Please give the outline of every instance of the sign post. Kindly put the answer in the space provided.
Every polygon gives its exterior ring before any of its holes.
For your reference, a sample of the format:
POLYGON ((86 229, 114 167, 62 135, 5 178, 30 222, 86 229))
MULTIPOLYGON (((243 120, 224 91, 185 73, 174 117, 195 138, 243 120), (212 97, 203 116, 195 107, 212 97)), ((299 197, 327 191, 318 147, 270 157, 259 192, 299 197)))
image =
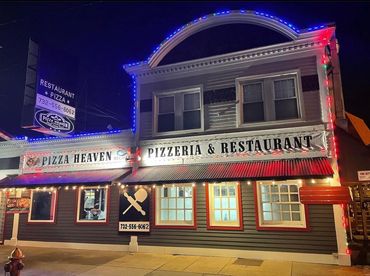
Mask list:
POLYGON ((63 53, 44 46, 40 46, 30 39, 27 65, 25 91, 22 118, 22 127, 49 134, 60 136, 67 136, 73 133, 75 129, 76 110, 77 70, 77 64, 75 59, 63 53))

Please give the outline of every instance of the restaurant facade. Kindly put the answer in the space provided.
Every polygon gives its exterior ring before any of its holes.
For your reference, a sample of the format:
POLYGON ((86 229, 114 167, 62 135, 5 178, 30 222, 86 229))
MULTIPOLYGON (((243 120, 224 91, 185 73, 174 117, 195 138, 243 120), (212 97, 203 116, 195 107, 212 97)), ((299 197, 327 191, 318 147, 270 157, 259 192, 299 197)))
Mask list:
POLYGON ((338 55, 338 48, 334 25, 325 25, 300 30, 279 18, 258 12, 241 10, 217 13, 196 19, 168 36, 146 61, 124 65, 124 70, 132 76, 134 101, 133 130, 77 137, 33 140, 9 141, 2 143, 1 159, 4 178, 1 182, 4 194, 15 199, 29 198, 29 209, 8 206, 4 222, 4 243, 9 244, 100 249, 239 257, 244 258, 285 260, 350 265, 350 251, 347 246, 348 216, 347 204, 350 200, 348 188, 342 187, 339 179, 334 124, 345 119, 338 55), (253 24, 271 29, 288 37, 291 41, 232 53, 163 65, 159 64, 169 52, 187 38, 202 30, 233 23, 253 24))

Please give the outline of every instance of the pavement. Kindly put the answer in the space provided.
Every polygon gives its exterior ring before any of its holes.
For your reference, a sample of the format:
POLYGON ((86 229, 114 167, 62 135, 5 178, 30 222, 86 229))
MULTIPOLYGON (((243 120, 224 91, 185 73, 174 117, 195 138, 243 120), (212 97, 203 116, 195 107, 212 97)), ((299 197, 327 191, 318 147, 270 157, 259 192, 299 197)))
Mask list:
MULTIPOLYGON (((370 275, 370 266, 354 266, 350 267, 284 261, 258 260, 224 257, 175 255, 102 251, 67 249, 46 248, 28 247, 20 247, 25 256, 24 261, 25 267, 20 274, 23 276, 35 276, 50 275, 55 276, 74 275, 93 276, 97 275, 122 276, 212 276, 220 275, 275 276, 313 276, 317 275, 321 276, 332 275, 338 276, 347 275, 353 276, 362 275, 370 275)), ((0 258, 4 264, 8 261, 8 257, 14 248, 10 246, 0 246, 0 258)))

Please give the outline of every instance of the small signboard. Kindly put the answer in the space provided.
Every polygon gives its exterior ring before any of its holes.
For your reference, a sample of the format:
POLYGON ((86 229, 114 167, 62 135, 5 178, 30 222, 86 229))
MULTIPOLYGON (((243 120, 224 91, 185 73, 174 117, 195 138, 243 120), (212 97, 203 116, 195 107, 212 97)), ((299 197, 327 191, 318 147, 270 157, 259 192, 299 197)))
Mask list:
POLYGON ((7 193, 6 204, 6 213, 28 213, 30 208, 30 192, 29 190, 23 191, 20 197, 17 197, 16 194, 15 190, 7 193))
POLYGON ((129 147, 117 146, 111 146, 96 148, 85 148, 68 150, 42 151, 41 152, 33 151, 26 152, 21 156, 20 169, 22 174, 29 173, 52 172, 84 170, 105 169, 111 169, 129 167, 130 151, 129 147))
POLYGON ((370 170, 366 170, 368 171, 358 171, 358 177, 359 181, 370 181, 370 170))
POLYGON ((150 222, 149 218, 150 204, 150 198, 151 190, 150 186, 129 186, 122 190, 120 196, 119 221, 119 232, 150 232, 150 222))

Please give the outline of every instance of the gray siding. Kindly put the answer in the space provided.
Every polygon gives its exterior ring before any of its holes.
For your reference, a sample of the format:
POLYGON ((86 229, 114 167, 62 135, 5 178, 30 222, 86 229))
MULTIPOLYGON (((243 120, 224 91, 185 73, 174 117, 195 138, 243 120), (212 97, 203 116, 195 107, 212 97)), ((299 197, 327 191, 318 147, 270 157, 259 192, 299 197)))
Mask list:
MULTIPOLYGON (((165 229, 152 228, 151 234, 138 234, 139 245, 215 248, 226 249, 256 250, 331 254, 337 251, 332 205, 310 205, 308 222, 311 230, 307 232, 293 231, 256 231, 253 188, 242 181, 241 185, 242 189, 243 217, 244 231, 234 231, 206 230, 206 215, 205 188, 199 183, 197 189, 197 230, 165 229)), ((129 234, 118 234, 118 192, 115 186, 111 190, 110 222, 106 225, 75 225, 76 194, 72 191, 60 191, 58 202, 57 219, 56 224, 27 224, 27 214, 20 214, 19 240, 47 241, 112 244, 129 244, 129 234)), ((5 239, 10 239, 13 216, 7 216, 4 235, 5 239)))
MULTIPOLYGON (((244 69, 224 71, 211 74, 201 74, 196 76, 157 82, 142 84, 140 88, 140 100, 151 99, 153 92, 172 90, 193 86, 202 85, 204 91, 226 88, 235 86, 235 79, 241 77, 249 76, 253 75, 266 74, 296 69, 300 69, 301 76, 316 75, 317 71, 316 57, 315 56, 298 59, 264 64, 252 65, 244 69)), ((210 104, 206 106, 204 115, 205 119, 205 131, 215 131, 223 129, 233 129, 236 125, 235 103, 220 103, 210 104), (232 109, 221 116, 217 116, 217 112, 219 107, 233 105, 232 109)), ((303 92, 304 113, 305 112, 307 121, 314 121, 316 122, 321 120, 320 103, 319 91, 303 92)), ((153 112, 141 112, 140 123, 141 137, 148 138, 152 136, 152 120, 153 112)))
POLYGON ((150 137, 152 134, 152 121, 153 123, 152 116, 153 112, 144 112, 140 113, 140 132, 143 137, 150 137))
POLYGON ((311 205, 309 208, 309 214, 308 223, 311 228, 309 232, 291 231, 257 231, 256 227, 253 188, 242 181, 242 194, 244 230, 240 231, 218 231, 206 229, 206 214, 205 191, 204 186, 198 185, 197 192, 197 230, 165 229, 152 229, 150 236, 138 236, 139 245, 157 245, 166 246, 189 247, 218 248, 227 249, 256 250, 294 252, 315 253, 330 254, 337 251, 333 211, 331 205, 311 205))
POLYGON ((109 223, 107 224, 97 225, 75 224, 76 212, 76 199, 77 201, 76 191, 71 190, 67 191, 63 190, 58 191, 57 208, 56 223, 32 224, 27 223, 27 214, 21 214, 18 239, 23 240, 42 241, 65 242, 87 243, 110 244, 123 244, 127 245, 129 242, 129 235, 118 234, 118 206, 119 202, 118 189, 115 185, 110 190, 110 206, 109 223))
POLYGON ((235 128, 236 124, 236 107, 234 102, 221 102, 217 103, 205 105, 205 112, 206 116, 205 121, 205 129, 224 129, 235 128))
POLYGON ((312 121, 319 120, 321 116, 320 98, 319 91, 310 91, 308 92, 304 92, 303 95, 303 99, 305 107, 305 112, 306 120, 308 121, 312 121))

